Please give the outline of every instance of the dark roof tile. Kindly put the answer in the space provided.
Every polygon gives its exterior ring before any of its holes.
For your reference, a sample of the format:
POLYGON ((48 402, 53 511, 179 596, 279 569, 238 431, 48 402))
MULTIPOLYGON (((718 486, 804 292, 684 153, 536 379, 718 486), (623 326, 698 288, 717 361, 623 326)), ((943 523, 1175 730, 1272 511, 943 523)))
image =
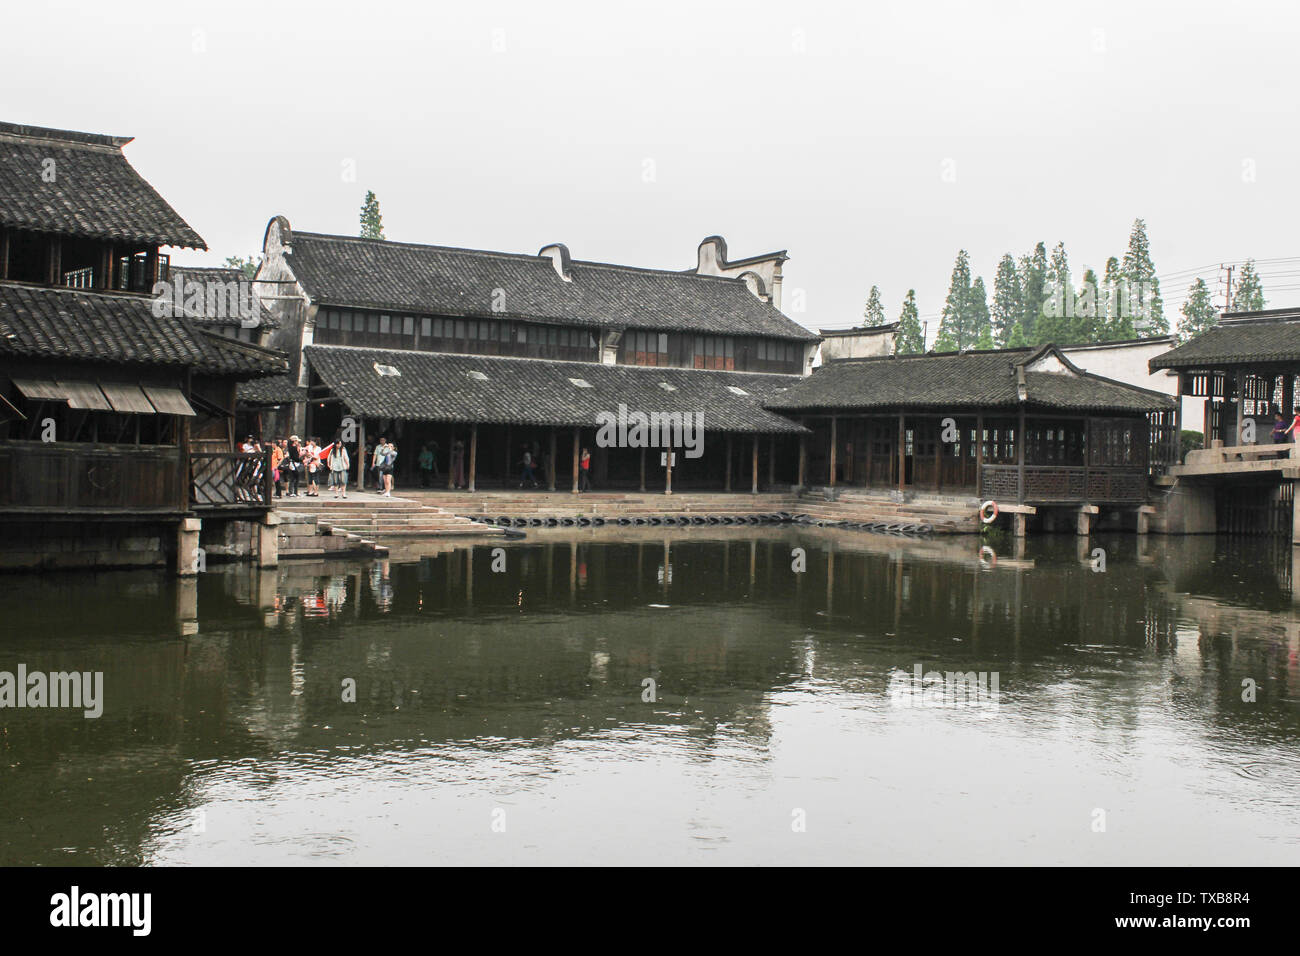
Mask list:
POLYGON ((309 346, 304 350, 311 367, 352 412, 372 417, 423 420, 567 426, 594 426, 597 411, 617 412, 619 404, 644 412, 702 412, 706 431, 772 433, 802 432, 802 427, 761 407, 777 388, 794 384, 798 376, 669 368, 658 368, 333 346, 309 346), (375 364, 394 366, 400 375, 380 375, 375 364), (573 378, 589 383, 590 389, 573 384, 573 378))
POLYGON ((129 137, 115 137, 0 123, 0 226, 125 242, 207 249, 202 239, 128 162, 120 147, 131 141, 129 137), (53 171, 52 178, 41 175, 48 169, 53 171))
POLYGON ((289 261, 296 277, 313 299, 321 304, 447 315, 480 316, 599 327, 679 330, 709 334, 756 335, 804 341, 818 337, 748 291, 745 280, 629 267, 575 260, 571 264, 571 281, 562 280, 548 257, 401 243, 293 231, 289 261))

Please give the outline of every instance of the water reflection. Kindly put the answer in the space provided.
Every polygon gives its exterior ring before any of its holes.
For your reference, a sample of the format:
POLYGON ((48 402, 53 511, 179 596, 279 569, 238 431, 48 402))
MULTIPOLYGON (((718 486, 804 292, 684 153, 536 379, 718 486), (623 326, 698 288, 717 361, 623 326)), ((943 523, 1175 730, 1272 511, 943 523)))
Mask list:
POLYGON ((216 568, 190 581, 133 573, 1 579, 5 627, 0 668, 104 670, 106 711, 97 722, 54 711, 0 711, 4 863, 273 862, 343 858, 368 862, 469 861, 693 860, 712 852, 729 861, 908 862, 1164 862, 1163 849, 1194 862, 1248 854, 1256 863, 1295 850, 1300 622, 1291 598, 1291 551, 1205 539, 1045 538, 983 555, 975 539, 923 541, 798 529, 677 534, 557 533, 507 545, 447 547, 366 564, 287 563, 279 569, 216 568), (902 711, 891 705, 890 684, 915 668, 1000 674, 996 720, 954 709, 902 711), (1106 844, 1067 822, 1098 806, 1114 805, 1120 836, 1106 844), (489 840, 487 806, 505 806, 532 841, 489 840), (790 844, 789 807, 817 807, 806 841, 790 844), (901 835, 912 825, 944 840, 923 853, 901 835), (625 839, 638 826, 661 856, 625 839), (1164 839, 1173 823, 1200 836, 1164 839), (793 572, 795 548, 806 552, 806 571, 793 572), (1097 571, 1093 548, 1106 550, 1106 571, 1097 571), (990 831, 1011 837, 990 851, 990 831))

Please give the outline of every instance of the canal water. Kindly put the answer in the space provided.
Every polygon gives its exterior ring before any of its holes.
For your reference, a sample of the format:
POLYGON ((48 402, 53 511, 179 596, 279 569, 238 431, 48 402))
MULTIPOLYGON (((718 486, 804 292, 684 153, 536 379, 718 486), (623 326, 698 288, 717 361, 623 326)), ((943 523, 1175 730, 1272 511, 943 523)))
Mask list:
POLYGON ((520 542, 428 547, 376 562, 214 567, 186 583, 152 571, 0 578, 0 670, 103 672, 103 716, 66 709, 0 709, 0 864, 579 864, 1294 864, 1300 845, 1300 617, 1291 598, 1291 553, 1260 540, 1044 537, 983 552, 976 538, 926 541, 787 527, 779 530, 542 532, 520 542))

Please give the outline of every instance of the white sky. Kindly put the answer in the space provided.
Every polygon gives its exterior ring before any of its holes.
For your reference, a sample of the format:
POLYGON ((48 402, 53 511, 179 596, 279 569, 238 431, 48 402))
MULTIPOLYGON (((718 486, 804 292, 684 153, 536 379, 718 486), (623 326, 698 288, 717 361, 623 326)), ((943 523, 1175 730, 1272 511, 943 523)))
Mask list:
MULTIPOLYGON (((1300 8, 1285 3, 740 3, 277 3, 8 3, 0 20, 0 120, 136 136, 126 155, 211 245, 212 254, 177 253, 176 261, 213 261, 258 250, 267 219, 279 213, 304 230, 354 234, 365 189, 378 193, 389 239, 534 253, 548 242, 566 242, 575 258, 674 269, 691 268, 700 239, 722 233, 734 258, 786 248, 786 311, 810 328, 856 324, 872 282, 880 285, 892 321, 908 288, 915 286, 923 318, 940 311, 956 251, 965 246, 990 289, 999 255, 1065 240, 1075 278, 1123 253, 1133 218, 1145 217, 1170 313, 1197 268, 1252 257, 1283 260, 1296 255, 1291 225, 1299 188, 1294 51, 1300 8), (356 182, 342 180, 347 159, 356 163, 356 182), (807 310, 793 311, 794 290, 803 290, 807 310)), ((1300 263, 1281 261, 1264 267, 1270 308, 1294 304, 1300 295, 1300 263)))

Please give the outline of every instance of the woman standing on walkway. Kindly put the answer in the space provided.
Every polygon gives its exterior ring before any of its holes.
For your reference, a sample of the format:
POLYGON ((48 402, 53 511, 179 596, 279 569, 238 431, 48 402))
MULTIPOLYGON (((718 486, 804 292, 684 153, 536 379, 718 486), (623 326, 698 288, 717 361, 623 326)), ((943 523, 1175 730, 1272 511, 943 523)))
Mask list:
POLYGON ((290 437, 286 457, 286 461, 288 468, 288 484, 287 497, 299 497, 299 491, 300 472, 303 466, 303 453, 298 436, 294 435, 290 437))
POLYGON ((591 491, 590 474, 591 456, 588 448, 583 448, 581 453, 580 462, 580 477, 579 492, 591 491))
POLYGON ((347 498, 346 492, 350 459, 342 440, 342 431, 336 434, 328 455, 329 479, 329 485, 333 491, 335 498, 347 498))

